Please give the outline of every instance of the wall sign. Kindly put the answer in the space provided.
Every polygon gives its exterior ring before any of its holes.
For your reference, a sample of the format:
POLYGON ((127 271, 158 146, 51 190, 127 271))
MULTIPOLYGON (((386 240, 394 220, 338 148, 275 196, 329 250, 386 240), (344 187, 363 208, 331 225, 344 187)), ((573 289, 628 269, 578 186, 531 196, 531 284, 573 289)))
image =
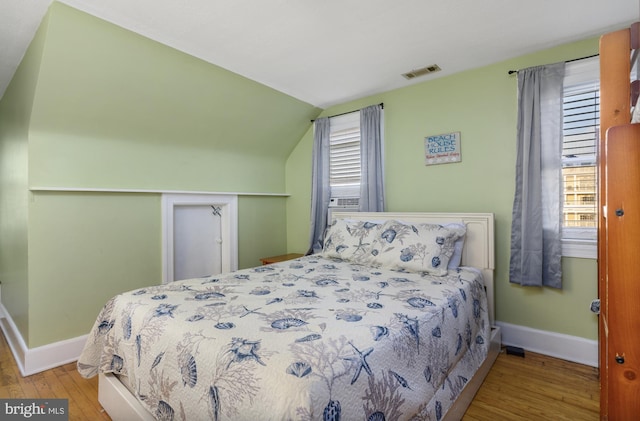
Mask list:
POLYGON ((425 165, 441 164, 461 161, 461 139, 460 132, 451 132, 453 133, 448 133, 430 136, 425 137, 425 165))

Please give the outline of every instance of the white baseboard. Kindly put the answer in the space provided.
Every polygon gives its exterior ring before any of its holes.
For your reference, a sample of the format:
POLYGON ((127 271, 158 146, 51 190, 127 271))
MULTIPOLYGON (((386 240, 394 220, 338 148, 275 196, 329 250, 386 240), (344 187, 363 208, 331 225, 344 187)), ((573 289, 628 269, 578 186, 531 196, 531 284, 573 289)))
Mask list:
POLYGON ((4 334, 22 376, 27 376, 69 363, 77 360, 81 353, 86 341, 88 335, 86 335, 57 342, 39 347, 28 349, 22 336, 3 304, 0 302, 0 328, 4 334))
POLYGON ((554 332, 539 330, 527 327, 501 322, 495 323, 502 328, 502 341, 503 345, 516 346, 532 352, 538 353, 570 361, 595 367, 598 367, 598 341, 554 332))
MULTIPOLYGON (((0 296, 0 318, 4 318, 6 313, 6 309, 4 307, 1 303, 1 294, 0 296)), ((1 288, 0 289, 1 292, 1 288)), ((1 287, 1 284, 0 286, 1 287)))

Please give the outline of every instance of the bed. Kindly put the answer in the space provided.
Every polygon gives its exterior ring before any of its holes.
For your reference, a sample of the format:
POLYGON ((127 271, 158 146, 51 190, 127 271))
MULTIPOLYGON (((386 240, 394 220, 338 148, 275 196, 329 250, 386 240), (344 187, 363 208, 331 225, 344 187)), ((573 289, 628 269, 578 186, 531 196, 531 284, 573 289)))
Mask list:
POLYGON ((219 420, 397 420, 410 419, 425 420, 460 419, 501 349, 499 330, 493 326, 493 281, 494 255, 492 214, 376 213, 333 212, 323 252, 285 262, 130 291, 109 299, 99 314, 78 362, 79 374, 89 378, 99 374, 99 401, 114 420, 152 419, 219 420))

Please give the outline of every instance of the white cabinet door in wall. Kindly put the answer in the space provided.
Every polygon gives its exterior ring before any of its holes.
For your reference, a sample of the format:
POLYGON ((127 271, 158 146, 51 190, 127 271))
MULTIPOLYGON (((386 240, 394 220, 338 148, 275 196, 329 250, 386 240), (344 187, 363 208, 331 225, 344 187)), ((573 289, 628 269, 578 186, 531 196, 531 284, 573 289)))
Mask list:
POLYGON ((201 277, 222 272, 222 246, 221 219, 217 207, 213 206, 209 207, 200 205, 186 205, 174 207, 174 280, 194 278, 201 277))
POLYGON ((163 238, 164 282, 212 275, 237 269, 237 197, 229 195, 187 194, 164 194, 163 199, 163 238))

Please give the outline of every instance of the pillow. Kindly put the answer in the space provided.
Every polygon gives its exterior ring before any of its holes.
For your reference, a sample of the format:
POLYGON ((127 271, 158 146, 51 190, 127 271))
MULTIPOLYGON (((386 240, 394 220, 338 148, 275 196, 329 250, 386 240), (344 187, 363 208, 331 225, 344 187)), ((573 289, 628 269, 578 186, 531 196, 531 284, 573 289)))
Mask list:
POLYGON ((466 230, 465 226, 452 227, 448 228, 437 224, 406 224, 398 221, 390 220, 380 227, 380 236, 371 253, 373 257, 373 264, 395 269, 400 269, 418 272, 425 272, 437 276, 445 276, 448 271, 448 266, 455 249, 455 242, 464 237, 466 230))
POLYGON ((454 246, 454 251, 449 261, 448 269, 457 269, 461 264, 462 253, 466 236, 466 227, 464 224, 456 223, 449 223, 444 225, 445 228, 450 229, 457 229, 462 228, 465 233, 460 238, 455 241, 454 246))
POLYGON ((361 264, 370 264, 372 257, 371 253, 372 247, 379 235, 380 228, 382 224, 374 222, 350 220, 344 219, 337 219, 328 228, 326 234, 322 253, 323 257, 338 258, 361 264))

